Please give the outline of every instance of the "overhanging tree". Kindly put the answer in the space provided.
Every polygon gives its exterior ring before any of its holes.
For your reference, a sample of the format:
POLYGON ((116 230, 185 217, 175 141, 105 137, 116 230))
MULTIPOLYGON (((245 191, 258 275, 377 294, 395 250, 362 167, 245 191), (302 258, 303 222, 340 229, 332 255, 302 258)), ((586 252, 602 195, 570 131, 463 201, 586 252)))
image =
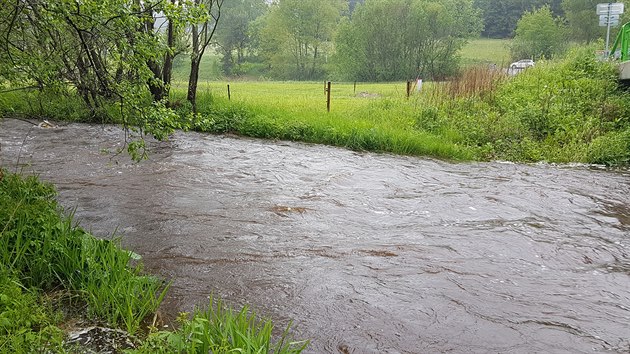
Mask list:
MULTIPOLYGON (((141 136, 147 132, 161 139, 169 132, 168 112, 163 109, 163 103, 152 104, 153 99, 166 98, 169 76, 161 69, 171 54, 171 41, 167 38, 165 42, 153 28, 154 14, 162 12, 173 18, 185 13, 184 2, 173 2, 161 0, 93 0, 71 1, 12 0, 3 2, 0 13, 0 81, 13 87, 34 86, 42 92, 51 90, 56 94, 78 94, 92 113, 92 119, 112 118, 112 111, 105 107, 117 107, 116 121, 137 128, 141 136)), ((128 145, 133 157, 138 157, 138 148, 142 148, 143 140, 137 140, 128 145)))

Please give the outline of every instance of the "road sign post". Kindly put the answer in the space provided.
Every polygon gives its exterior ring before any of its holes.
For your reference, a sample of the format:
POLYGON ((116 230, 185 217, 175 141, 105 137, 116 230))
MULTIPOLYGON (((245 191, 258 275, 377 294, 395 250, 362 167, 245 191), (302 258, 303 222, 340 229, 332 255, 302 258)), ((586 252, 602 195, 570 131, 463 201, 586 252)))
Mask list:
POLYGON ((624 13, 624 3, 610 3, 601 3, 597 5, 596 9, 596 13, 600 16, 599 21, 599 25, 603 27, 607 27, 606 44, 606 56, 609 56, 610 30, 611 26, 617 26, 619 23, 619 19, 620 15, 624 13))

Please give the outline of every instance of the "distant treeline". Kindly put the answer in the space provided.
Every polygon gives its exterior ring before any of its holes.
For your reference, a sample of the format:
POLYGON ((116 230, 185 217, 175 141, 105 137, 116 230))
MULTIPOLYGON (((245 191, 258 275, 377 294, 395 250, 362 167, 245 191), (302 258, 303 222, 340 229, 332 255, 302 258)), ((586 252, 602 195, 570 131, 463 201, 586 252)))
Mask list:
MULTIPOLYGON (((247 74, 278 79, 311 80, 326 78, 373 81, 409 79, 414 77, 437 78, 453 75, 458 69, 458 52, 466 41, 479 35, 491 38, 512 38, 517 35, 517 25, 524 16, 544 8, 548 9, 559 33, 553 36, 564 42, 573 41, 588 43, 603 37, 604 31, 598 24, 595 8, 601 0, 339 0, 277 0, 270 3, 264 0, 234 0, 224 6, 222 21, 217 30, 217 44, 220 49, 224 74, 230 76, 247 74)), ((515 60, 523 54, 521 47, 512 50, 515 60)), ((528 55, 534 57, 551 52, 547 50, 528 55)), ((540 47, 546 44, 533 43, 531 47, 540 47)))
POLYGON ((197 87, 204 54, 218 55, 224 75, 258 77, 285 80, 316 80, 325 79, 371 81, 409 80, 418 77, 429 80, 454 76, 459 70, 458 54, 467 41, 483 35, 493 37, 515 37, 512 53, 515 59, 558 56, 560 45, 569 41, 590 42, 601 38, 604 33, 595 14, 596 0, 228 0, 101 0, 84 0, 79 2, 22 0, 5 3, 0 9, 0 88, 31 87, 63 89, 72 88, 92 111, 95 118, 103 115, 104 100, 118 100, 121 114, 131 120, 151 121, 152 110, 143 110, 146 91, 152 102, 168 101, 174 63, 186 56, 190 59, 187 98, 195 111, 197 87))

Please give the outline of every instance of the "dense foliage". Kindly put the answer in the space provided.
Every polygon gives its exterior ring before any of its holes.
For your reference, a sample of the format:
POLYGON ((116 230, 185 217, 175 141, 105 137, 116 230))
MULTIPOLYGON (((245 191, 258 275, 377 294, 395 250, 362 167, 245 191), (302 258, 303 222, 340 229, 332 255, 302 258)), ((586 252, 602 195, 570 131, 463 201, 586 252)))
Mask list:
POLYGON ((369 81, 385 81, 414 79, 418 77, 429 78, 442 78, 455 73, 458 67, 457 54, 467 39, 478 35, 481 29, 481 22, 477 12, 472 6, 472 1, 464 0, 435 1, 429 0, 381 0, 368 2, 355 10, 351 19, 341 26, 337 40, 337 65, 338 75, 348 80, 369 81))
POLYGON ((516 33, 511 49, 513 58, 530 58, 536 60, 547 58, 548 59, 564 52, 567 45, 567 39, 566 30, 560 18, 554 18, 549 6, 545 6, 535 11, 525 13, 518 23, 515 33, 516 33))
POLYGON ((425 108, 419 116, 418 128, 440 134, 454 134, 460 142, 472 147, 477 146, 484 158, 529 161, 582 162, 612 165, 629 163, 630 157, 630 95, 619 89, 617 82, 617 70, 614 64, 595 61, 589 48, 571 52, 567 59, 540 63, 536 67, 503 82, 494 90, 481 96, 465 97, 444 101, 437 105, 425 108))
MULTIPOLYGON (((12 90, 23 88, 35 88, 41 91, 54 92, 59 95, 78 95, 89 110, 91 120, 104 120, 110 113, 103 111, 114 104, 119 112, 118 116, 123 123, 151 131, 159 130, 150 117, 156 115, 152 102, 168 101, 173 60, 177 50, 177 37, 183 34, 186 27, 192 28, 192 53, 202 54, 217 24, 222 0, 160 1, 107 0, 103 1, 60 1, 48 2, 25 0, 4 3, 0 10, 0 86, 12 90), (157 17, 165 18, 165 28, 155 26, 157 17), (200 44, 194 46, 196 37, 202 37, 200 44)), ((190 87, 196 91, 197 74, 191 66, 190 87)), ((189 94, 188 98, 194 106, 194 95, 189 94)), ((202 59, 193 55, 192 62, 202 59)))
MULTIPOLYGON (((505 38, 512 37, 518 21, 526 11, 533 11, 546 5, 550 6, 554 16, 563 16, 561 4, 561 0, 474 0, 475 7, 481 10, 483 15, 484 29, 481 35, 492 38, 505 38)), ((594 7, 591 7, 591 13, 594 18, 594 7)))

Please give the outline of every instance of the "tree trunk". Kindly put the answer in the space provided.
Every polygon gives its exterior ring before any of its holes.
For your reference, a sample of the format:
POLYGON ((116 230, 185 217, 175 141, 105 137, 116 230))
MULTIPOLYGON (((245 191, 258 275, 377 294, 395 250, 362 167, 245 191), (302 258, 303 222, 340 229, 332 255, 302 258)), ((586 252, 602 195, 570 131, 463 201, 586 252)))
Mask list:
MULTIPOLYGON (((163 97, 169 98, 170 84, 171 84, 173 63, 174 53, 175 33, 175 27, 172 19, 168 19, 167 36, 167 45, 168 49, 165 58, 164 64, 162 69, 163 93, 163 97)), ((171 2, 174 6, 176 4, 176 0, 171 0, 171 2)))
MULTIPOLYGON (((153 74, 155 80, 148 80, 147 85, 155 102, 161 101, 166 95, 164 82, 162 80, 162 69, 159 63, 154 60, 151 59, 147 60, 147 65, 153 74)), ((143 31, 148 35, 154 36, 153 29, 155 22, 155 20, 152 15, 146 15, 145 20, 143 24, 143 31)), ((136 3, 140 6, 140 0, 136 3)))
POLYGON ((196 96, 198 81, 199 68, 200 60, 191 61, 191 69, 188 88, 187 99, 192 105, 193 113, 197 113, 196 104, 196 96))
POLYGON ((196 25, 192 25, 192 42, 191 65, 191 69, 189 78, 189 82, 187 95, 187 99, 191 104, 193 109, 193 113, 196 113, 196 94, 198 81, 199 67, 200 62, 201 58, 199 47, 199 27, 196 25))
MULTIPOLYGON (((187 96, 187 100, 191 103, 193 111, 196 115, 197 110, 196 101, 196 97, 200 65, 203 55, 215 32, 220 16, 221 7, 223 3, 223 0, 214 0, 209 3, 208 13, 214 22, 208 20, 203 24, 201 32, 198 25, 192 25, 191 68, 187 96), (211 12, 214 7, 216 15, 211 12)), ((194 3, 198 6, 201 0, 195 0, 194 3)))
POLYGON ((164 86, 161 80, 161 72, 159 64, 152 60, 147 61, 147 65, 152 72, 154 76, 157 80, 149 80, 147 83, 152 96, 155 102, 161 101, 164 97, 165 93, 164 90, 164 86))
POLYGON ((314 53, 312 66, 309 79, 313 79, 315 75, 316 65, 318 57, 318 48, 317 44, 314 48, 314 53))

